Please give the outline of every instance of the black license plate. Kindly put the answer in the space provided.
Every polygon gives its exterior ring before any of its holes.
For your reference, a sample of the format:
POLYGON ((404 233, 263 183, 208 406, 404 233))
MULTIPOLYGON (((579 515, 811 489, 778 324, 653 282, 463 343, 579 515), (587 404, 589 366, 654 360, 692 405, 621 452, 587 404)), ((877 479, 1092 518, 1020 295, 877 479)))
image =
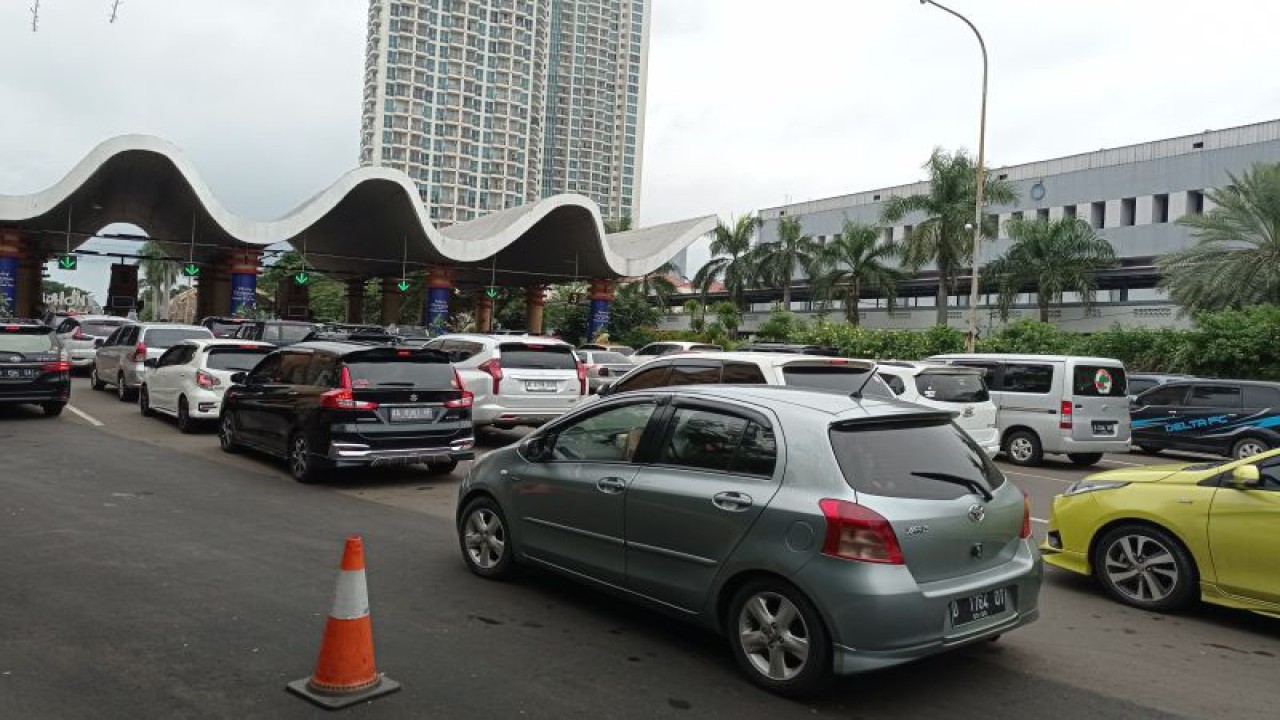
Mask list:
POLYGON ((1092 424, 1092 431, 1094 435, 1106 435, 1110 436, 1116 434, 1117 422, 1112 422, 1094 421, 1092 424))
POLYGON ((434 464, 448 462, 450 458, 446 455, 408 455, 402 456, 375 459, 372 464, 376 467, 404 467, 423 464, 434 464))
POLYGON ((1007 588, 1000 588, 950 602, 950 614, 953 628, 986 618, 1003 614, 1011 605, 1011 591, 1007 588))
POLYGON ((390 420, 393 422, 429 422, 434 420, 436 409, 429 407, 394 407, 390 409, 390 420))
POLYGON ((0 370, 0 378, 8 380, 31 379, 37 377, 39 371, 34 368, 6 368, 0 370))

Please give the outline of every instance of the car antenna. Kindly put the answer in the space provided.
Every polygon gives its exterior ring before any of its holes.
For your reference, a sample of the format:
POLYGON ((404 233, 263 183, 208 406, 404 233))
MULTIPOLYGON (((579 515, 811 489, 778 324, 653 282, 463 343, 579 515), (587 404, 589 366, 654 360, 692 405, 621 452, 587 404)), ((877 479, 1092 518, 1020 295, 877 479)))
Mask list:
POLYGON ((867 370, 866 377, 862 382, 851 394, 852 398, 861 400, 862 396, 862 392, 865 387, 873 378, 878 367, 878 365, 873 361, 871 365, 867 370))

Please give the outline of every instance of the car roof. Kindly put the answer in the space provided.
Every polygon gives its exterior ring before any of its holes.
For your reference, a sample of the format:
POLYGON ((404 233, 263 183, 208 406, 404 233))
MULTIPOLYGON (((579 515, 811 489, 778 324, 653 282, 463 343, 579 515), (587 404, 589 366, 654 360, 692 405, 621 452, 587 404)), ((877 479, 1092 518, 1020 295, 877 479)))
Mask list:
POLYGON ((83 315, 74 315, 66 316, 62 319, 72 319, 80 322, 87 321, 102 321, 106 320, 113 321, 117 321, 121 323, 136 323, 124 317, 102 314, 85 314, 83 315))
POLYGON ((379 349, 387 349, 415 353, 430 352, 439 353, 439 351, 427 350, 421 348, 391 345, 384 343, 336 340, 308 340, 280 348, 284 350, 299 350, 312 349, 342 355, 360 351, 379 349))
POLYGON ((1123 365, 1122 361, 1112 358, 1084 356, 1037 354, 989 353, 951 353, 931 356, 930 360, 1000 360, 1023 361, 1063 362, 1072 361, 1094 363, 1105 363, 1119 365, 1123 365))
POLYGON ((669 354, 656 357, 654 361, 661 360, 666 361, 683 359, 702 360, 729 360, 762 363, 768 365, 779 365, 799 361, 813 363, 842 364, 865 363, 874 362, 867 360, 853 360, 846 358, 828 357, 797 353, 736 351, 700 351, 695 353, 683 354, 669 354))
POLYGON ((1152 389, 1203 384, 1214 384, 1225 383, 1243 385, 1263 386, 1267 387, 1280 388, 1280 382, 1270 381, 1239 379, 1194 377, 1182 377, 1178 379, 1164 383, 1152 389))
POLYGON ((267 342, 248 340, 229 338, 194 338, 181 341, 179 344, 191 344, 201 348, 226 346, 235 347, 244 347, 249 346, 267 348, 276 348, 274 344, 267 342))
POLYGON ((495 334, 473 333, 447 333, 434 339, 459 339, 502 343, 507 342, 526 342, 534 344, 556 344, 563 345, 573 348, 570 344, 560 339, 550 337, 524 334, 495 334))
POLYGON ((709 399, 739 400, 787 413, 799 411, 829 415, 832 422, 889 417, 905 417, 910 416, 950 418, 951 414, 947 411, 935 410, 911 403, 892 399, 866 396, 856 398, 842 391, 785 386, 757 385, 698 385, 651 389, 637 392, 660 392, 687 397, 701 397, 709 399))
POLYGON ((175 329, 208 331, 209 329, 199 325, 182 324, 161 322, 143 322, 139 323, 133 323, 145 330, 152 329, 175 329))

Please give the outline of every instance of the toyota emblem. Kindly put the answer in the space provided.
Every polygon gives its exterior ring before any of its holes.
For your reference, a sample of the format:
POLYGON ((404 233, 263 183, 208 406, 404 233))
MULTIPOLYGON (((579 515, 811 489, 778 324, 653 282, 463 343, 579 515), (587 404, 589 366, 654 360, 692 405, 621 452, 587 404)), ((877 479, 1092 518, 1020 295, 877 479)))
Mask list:
POLYGON ((13 355, 8 358, 8 361, 14 363, 21 362, 22 357, 18 355, 13 355))
POLYGON ((408 397, 411 402, 415 402, 419 399, 417 394, 412 394, 408 397))
POLYGON ((971 406, 965 406, 962 410, 962 417, 968 418, 974 416, 974 408, 971 406))
POLYGON ((981 522, 985 517, 985 509, 982 505, 974 504, 969 507, 967 514, 970 520, 975 523, 981 522))

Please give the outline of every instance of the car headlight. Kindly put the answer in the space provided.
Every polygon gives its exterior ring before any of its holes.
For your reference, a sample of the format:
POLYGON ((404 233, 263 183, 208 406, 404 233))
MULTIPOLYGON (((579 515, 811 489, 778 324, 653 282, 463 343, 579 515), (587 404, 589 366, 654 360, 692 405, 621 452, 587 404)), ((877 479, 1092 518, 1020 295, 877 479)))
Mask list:
POLYGON ((1120 488, 1130 484, 1126 482, 1107 482, 1082 480, 1074 483, 1068 487, 1064 494, 1067 495, 1076 495, 1103 490, 1120 488))

